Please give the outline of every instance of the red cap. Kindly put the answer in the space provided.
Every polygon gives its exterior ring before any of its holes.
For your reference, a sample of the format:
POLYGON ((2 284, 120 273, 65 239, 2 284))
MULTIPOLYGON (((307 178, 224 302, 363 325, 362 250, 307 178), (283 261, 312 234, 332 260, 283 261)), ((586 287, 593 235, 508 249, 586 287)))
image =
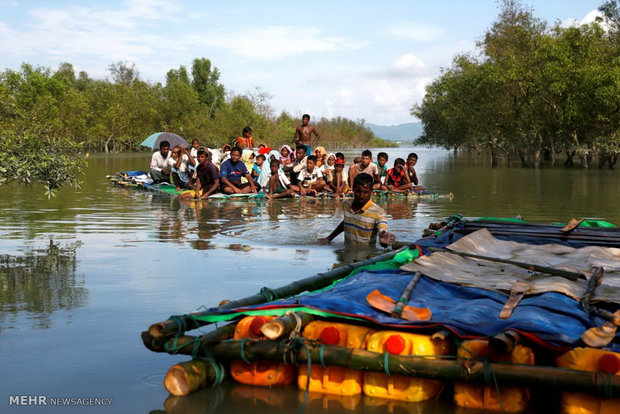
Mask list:
POLYGON ((262 336, 260 329, 263 325, 267 323, 267 320, 262 316, 256 316, 252 321, 250 325, 249 329, 251 333, 258 337, 262 336))
POLYGON ((344 167, 345 163, 345 160, 340 158, 336 158, 335 163, 337 165, 343 165, 344 167))
POLYGON ((391 335, 385 343, 385 347, 387 351, 391 354, 396 354, 396 355, 400 354, 404 351, 405 347, 405 342, 404 338, 400 335, 391 335))
POLYGON ((620 369, 620 359, 615 355, 610 353, 602 356, 599 360, 599 369, 604 372, 610 374, 616 374, 620 369))
POLYGON ((333 327, 329 327, 325 328, 321 333, 320 337, 323 343, 330 345, 335 345, 339 342, 340 338, 340 333, 337 328, 333 327))

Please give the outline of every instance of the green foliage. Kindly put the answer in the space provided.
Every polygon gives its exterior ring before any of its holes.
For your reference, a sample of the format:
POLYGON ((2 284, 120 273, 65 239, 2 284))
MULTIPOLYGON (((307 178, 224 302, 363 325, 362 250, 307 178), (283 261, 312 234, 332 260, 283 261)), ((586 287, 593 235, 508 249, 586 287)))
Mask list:
POLYGON ((65 139, 47 139, 30 132, 20 135, 9 132, 3 132, 0 138, 0 151, 3 155, 0 159, 0 182, 12 181, 27 185, 37 182, 43 184, 47 197, 54 197, 54 191, 64 185, 70 185, 77 188, 80 184, 79 177, 83 172, 86 165, 86 158, 80 155, 81 145, 69 141, 65 139))
MULTIPOLYGON (((491 153, 494 166, 500 156, 510 159, 519 157, 523 166, 539 166, 545 156, 551 160, 563 152, 570 158, 577 153, 584 167, 593 156, 613 159, 617 158, 614 142, 620 129, 620 56, 616 32, 603 30, 598 24, 564 28, 557 25, 551 28, 514 0, 504 0, 497 20, 478 44, 480 58, 460 55, 428 88, 423 103, 412 108, 412 114, 420 118, 424 124, 424 134, 417 142, 421 144, 441 145, 445 147, 480 150, 485 149, 491 153)), ((605 3, 608 22, 618 15, 617 1, 605 3)))
POLYGON ((203 58, 199 59, 194 59, 192 66, 192 86, 197 93, 202 104, 206 106, 209 116, 213 116, 216 110, 220 108, 224 102, 225 90, 224 86, 219 83, 220 71, 215 67, 211 68, 211 63, 209 59, 203 58))
MULTIPOLYGON (((77 74, 70 63, 61 63, 56 71, 24 63, 19 71, 9 70, 0 73, 0 153, 4 154, 0 162, 0 179, 25 184, 42 183, 49 197, 62 185, 79 186, 78 178, 85 165, 84 151, 101 151, 110 152, 140 150, 139 144, 148 136, 157 131, 167 130, 178 133, 188 141, 197 138, 204 144, 214 147, 233 142, 247 125, 252 127, 256 143, 264 142, 273 147, 286 143, 292 144, 295 129, 301 122, 285 112, 276 117, 269 102, 272 96, 259 88, 242 95, 227 95, 224 86, 219 82, 220 72, 207 58, 193 60, 191 73, 183 66, 167 71, 165 85, 148 83, 142 80, 136 66, 122 61, 109 66, 110 79, 100 80, 91 79, 85 71, 77 74)), ((341 118, 329 120, 322 119, 317 126, 322 145, 336 147, 388 146, 385 142, 379 141, 362 123, 341 118)))

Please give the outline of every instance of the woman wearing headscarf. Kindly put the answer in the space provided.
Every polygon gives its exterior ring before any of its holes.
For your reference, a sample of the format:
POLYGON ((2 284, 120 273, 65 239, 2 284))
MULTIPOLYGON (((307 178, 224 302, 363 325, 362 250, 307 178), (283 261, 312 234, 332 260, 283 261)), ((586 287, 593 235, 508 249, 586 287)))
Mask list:
MULTIPOLYGON (((242 152, 242 156, 241 158, 246 167, 248 172, 251 172, 254 166, 254 159, 256 155, 253 150, 248 149, 244 149, 242 152)), ((242 183, 245 182, 245 177, 242 178, 242 183)))
POLYGON ((321 146, 317 146, 314 151, 314 155, 317 157, 317 161, 316 166, 320 168, 320 167, 326 163, 326 156, 327 154, 325 148, 321 146))
POLYGON ((335 164, 336 158, 334 153, 329 153, 326 157, 326 162, 320 167, 319 168, 320 170, 323 174, 328 182, 332 180, 333 173, 335 168, 335 164))
POLYGON ((281 166, 288 165, 292 163, 294 158, 294 153, 292 149, 289 145, 283 145, 280 149, 279 155, 279 159, 281 166))

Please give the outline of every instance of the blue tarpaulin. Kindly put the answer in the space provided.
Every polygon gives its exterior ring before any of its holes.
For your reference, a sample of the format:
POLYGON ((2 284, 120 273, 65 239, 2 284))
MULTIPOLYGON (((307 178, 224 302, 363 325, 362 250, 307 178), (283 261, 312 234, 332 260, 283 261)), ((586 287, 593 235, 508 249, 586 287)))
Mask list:
MULTIPOLYGON (((434 327, 442 326, 449 329, 461 337, 489 337, 510 329, 519 331, 539 343, 561 348, 581 346, 580 337, 587 329, 602 326, 606 321, 602 318, 585 312, 579 302, 563 294, 550 292, 524 297, 508 319, 500 319, 499 314, 508 299, 508 295, 498 291, 446 283, 423 276, 415 287, 407 304, 414 307, 431 309, 432 317, 427 321, 410 321, 394 318, 371 307, 366 298, 375 289, 397 301, 413 274, 398 269, 388 270, 365 270, 344 280, 330 289, 243 309, 268 309, 294 307, 306 307, 338 315, 357 317, 379 325, 396 327, 400 329, 434 327)), ((418 240, 417 244, 425 254, 430 254, 429 247, 445 247, 464 236, 454 231, 447 231, 438 236, 418 240)), ((501 239, 533 244, 542 244, 537 240, 529 240, 532 238, 497 237, 501 239)), ((611 351, 620 352, 620 335, 616 334, 615 340, 607 346, 611 351)), ((216 314, 225 314, 238 311, 214 308, 209 310, 216 314)), ((557 244, 572 245, 570 241, 558 241, 557 244)), ((463 223, 457 223, 453 229, 462 228, 463 223)))
MULTIPOLYGON (((371 307, 365 298, 376 288, 383 294, 397 300, 411 278, 412 274, 398 270, 382 270, 378 271, 363 271, 337 285, 332 289, 291 299, 270 302, 269 307, 287 306, 304 306, 329 312, 362 318, 381 325, 418 328, 441 325, 451 330, 461 337, 476 336, 492 336, 509 329, 533 334, 543 342, 550 345, 562 347, 578 345, 581 334, 589 328, 602 325, 605 321, 601 318, 588 315, 581 308, 578 302, 562 294, 551 292, 524 298, 514 310, 513 314, 507 319, 500 319, 499 314, 509 296, 499 292, 439 282, 423 276, 414 289, 407 305, 431 309, 433 315, 429 321, 417 321, 413 322, 394 318, 371 307)), ((610 344, 611 348, 620 351, 619 344, 610 344)), ((266 307, 263 305, 252 308, 266 307)))

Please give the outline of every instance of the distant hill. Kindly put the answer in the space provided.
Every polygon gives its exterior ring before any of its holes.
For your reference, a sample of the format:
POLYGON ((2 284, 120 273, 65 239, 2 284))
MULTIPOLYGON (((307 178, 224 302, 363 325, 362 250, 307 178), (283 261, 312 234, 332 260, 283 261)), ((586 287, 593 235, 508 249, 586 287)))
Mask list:
POLYGON ((377 125, 369 123, 365 123, 365 126, 372 130, 376 136, 386 140, 392 141, 411 142, 420 136, 423 132, 423 127, 420 121, 388 126, 382 125, 377 125))

